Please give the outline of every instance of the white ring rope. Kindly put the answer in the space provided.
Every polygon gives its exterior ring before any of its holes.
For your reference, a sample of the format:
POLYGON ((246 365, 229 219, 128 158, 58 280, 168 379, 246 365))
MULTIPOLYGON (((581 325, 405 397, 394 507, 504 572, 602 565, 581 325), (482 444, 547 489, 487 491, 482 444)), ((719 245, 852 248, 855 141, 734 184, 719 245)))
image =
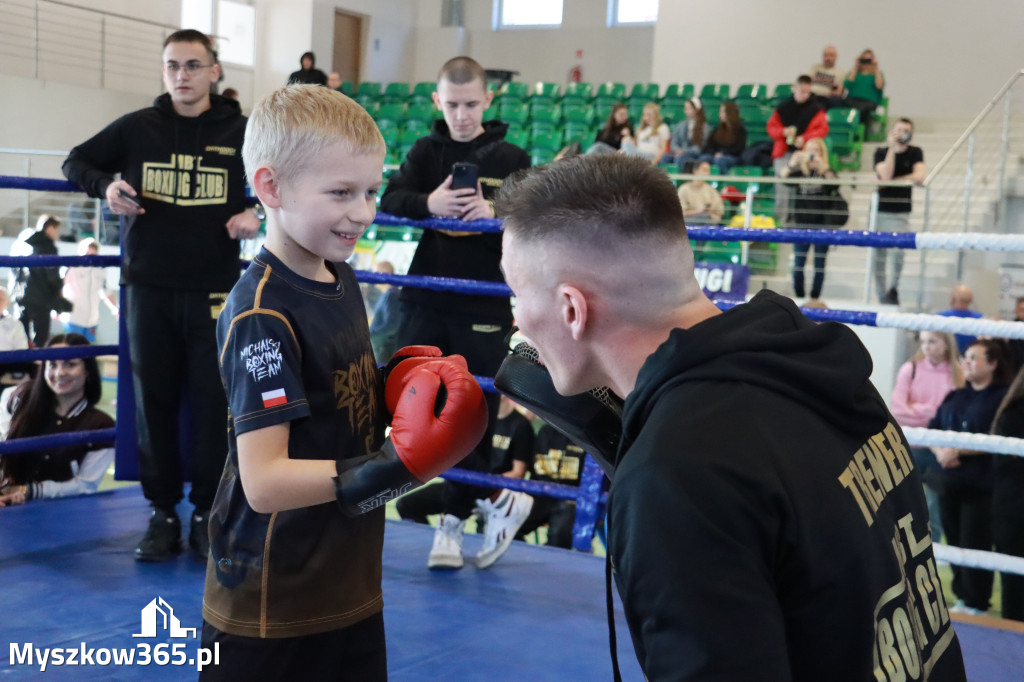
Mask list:
POLYGON ((936 560, 945 561, 960 566, 996 571, 1006 573, 1024 575, 1024 557, 1019 557, 981 550, 967 549, 933 542, 934 553, 936 560))
POLYGON ((918 249, 955 250, 972 250, 1017 252, 1024 251, 1024 235, 980 233, 943 233, 928 232, 916 234, 916 244, 918 249))
POLYGON ((983 434, 928 429, 919 427, 902 427, 910 445, 928 447, 932 446, 951 447, 958 449, 1019 456, 1024 456, 1024 439, 983 434))
POLYGON ((876 326, 923 331, 935 331, 976 336, 986 336, 1010 339, 1024 339, 1024 322, 952 317, 931 314, 878 312, 876 316, 876 326))

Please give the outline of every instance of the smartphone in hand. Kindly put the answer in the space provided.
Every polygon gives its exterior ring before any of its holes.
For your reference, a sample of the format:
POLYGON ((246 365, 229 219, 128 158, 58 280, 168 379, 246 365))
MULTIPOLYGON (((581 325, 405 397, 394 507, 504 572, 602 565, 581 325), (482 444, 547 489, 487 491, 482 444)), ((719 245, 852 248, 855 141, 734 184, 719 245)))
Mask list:
POLYGON ((133 204, 137 207, 141 209, 141 204, 137 198, 127 193, 123 190, 118 190, 119 197, 133 204))
POLYGON ((479 177, 479 168, 475 164, 462 162, 453 163, 452 170, 452 181, 450 186, 452 190, 467 188, 476 189, 479 177))

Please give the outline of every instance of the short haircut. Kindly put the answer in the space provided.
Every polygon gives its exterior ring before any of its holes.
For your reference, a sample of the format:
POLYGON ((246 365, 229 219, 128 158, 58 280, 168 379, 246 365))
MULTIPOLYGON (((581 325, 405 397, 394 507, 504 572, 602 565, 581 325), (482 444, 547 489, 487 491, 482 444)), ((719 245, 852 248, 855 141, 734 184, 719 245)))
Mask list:
POLYGON ((688 237, 676 188, 665 172, 644 159, 619 155, 582 155, 519 172, 504 182, 495 203, 495 211, 504 221, 506 230, 526 242, 554 238, 564 242, 591 243, 599 236, 678 242, 688 237))
POLYGON ((896 121, 899 122, 905 123, 909 125, 913 128, 914 126, 913 122, 910 118, 904 117, 901 117, 896 121))
POLYGON ((42 231, 51 226, 58 227, 62 226, 62 221, 56 217, 48 214, 42 214, 37 221, 37 230, 42 231))
POLYGON ((174 32, 165 39, 163 46, 165 48, 172 43, 200 43, 204 47, 213 63, 217 63, 217 56, 211 40, 206 34, 194 29, 183 29, 174 32))
POLYGON ((813 80, 810 76, 805 74, 801 74, 795 81, 799 84, 813 84, 813 80))
POLYGON ((478 79, 486 86, 486 70, 475 60, 466 56, 460 56, 449 60, 441 68, 438 75, 438 81, 443 79, 453 84, 459 85, 469 83, 478 79))
POLYGON ((257 103, 249 117, 242 152, 247 176, 251 179, 259 166, 271 166, 283 179, 291 179, 300 175, 308 159, 334 143, 344 143, 352 156, 374 153, 385 153, 385 142, 375 122, 363 107, 339 91, 317 85, 288 85, 265 96, 257 103))

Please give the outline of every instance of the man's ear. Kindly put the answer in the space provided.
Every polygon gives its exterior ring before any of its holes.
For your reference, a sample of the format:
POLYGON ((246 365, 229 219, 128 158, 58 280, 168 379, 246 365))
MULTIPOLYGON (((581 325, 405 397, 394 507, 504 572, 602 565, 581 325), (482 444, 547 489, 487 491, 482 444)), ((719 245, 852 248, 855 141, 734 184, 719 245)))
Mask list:
POLYGON ((563 284, 558 286, 558 297, 562 322, 568 329, 573 339, 577 341, 581 340, 586 330, 588 319, 588 299, 581 290, 571 284, 563 284))
POLYGON ((281 207, 281 190, 279 180, 273 168, 268 166, 259 166, 255 172, 251 181, 252 188, 255 193, 264 207, 277 209, 281 207))

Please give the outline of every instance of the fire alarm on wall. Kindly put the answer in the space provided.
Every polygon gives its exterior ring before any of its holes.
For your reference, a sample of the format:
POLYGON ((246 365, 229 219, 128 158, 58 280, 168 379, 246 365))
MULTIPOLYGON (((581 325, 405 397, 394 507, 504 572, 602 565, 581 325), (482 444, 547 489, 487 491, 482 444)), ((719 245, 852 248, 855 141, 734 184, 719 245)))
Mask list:
POLYGON ((580 60, 583 56, 583 50, 581 49, 576 49, 575 54, 575 58, 580 60))

